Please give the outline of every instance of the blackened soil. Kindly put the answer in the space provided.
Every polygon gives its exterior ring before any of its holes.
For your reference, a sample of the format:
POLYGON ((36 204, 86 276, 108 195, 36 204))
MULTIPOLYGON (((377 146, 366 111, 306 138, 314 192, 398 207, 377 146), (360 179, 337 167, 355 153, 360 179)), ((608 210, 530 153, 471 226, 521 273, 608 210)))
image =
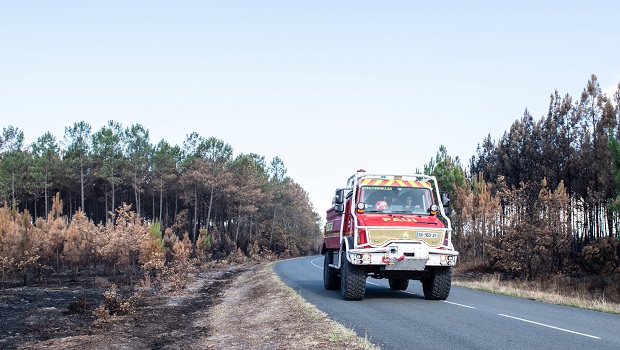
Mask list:
POLYGON ((74 277, 57 274, 44 283, 36 283, 21 287, 6 288, 0 291, 0 348, 12 348, 25 341, 32 340, 45 340, 60 336, 67 336, 74 335, 87 330, 94 319, 91 312, 95 307, 103 302, 103 293, 108 289, 104 286, 110 282, 97 277, 87 278, 81 283, 77 283, 74 277))
MULTIPOLYGON (((142 291, 139 300, 135 301, 129 314, 121 316, 113 316, 104 322, 94 316, 93 310, 104 303, 103 293, 108 290, 112 282, 102 277, 88 277, 78 281, 72 276, 56 276, 45 283, 37 283, 24 287, 14 287, 0 290, 0 349, 95 349, 118 348, 145 349, 174 348, 179 349, 192 348, 192 339, 207 336, 210 332, 206 317, 209 309, 217 300, 222 291, 235 275, 248 268, 237 266, 200 272, 193 281, 184 289, 171 294, 160 294, 156 290, 142 291)), ((120 298, 127 298, 132 291, 128 288, 119 288, 120 298)))

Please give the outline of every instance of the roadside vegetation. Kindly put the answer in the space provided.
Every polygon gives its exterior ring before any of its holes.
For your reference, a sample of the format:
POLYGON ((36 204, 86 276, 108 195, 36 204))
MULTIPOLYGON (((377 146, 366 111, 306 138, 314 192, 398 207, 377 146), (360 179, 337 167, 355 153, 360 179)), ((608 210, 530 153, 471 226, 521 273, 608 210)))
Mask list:
POLYGON ((453 285, 466 288, 487 292, 560 305, 568 306, 609 313, 620 314, 620 304, 606 300, 604 295, 597 298, 591 296, 590 292, 577 285, 582 290, 571 290, 566 284, 549 282, 545 283, 537 282, 530 282, 502 281, 498 275, 490 275, 474 280, 459 280, 453 281, 453 285))
MULTIPOLYGON (((156 145, 151 142, 148 129, 138 124, 124 127, 119 123, 111 121, 94 133, 89 123, 79 122, 66 128, 60 139, 48 132, 38 138, 30 145, 24 144, 25 134, 13 126, 4 127, 0 136, 0 204, 14 215, 22 215, 32 223, 62 214, 65 227, 77 216, 78 221, 89 221, 99 226, 112 226, 117 218, 116 210, 131 211, 140 222, 157 225, 163 234, 170 231, 181 241, 186 233, 189 241, 218 260, 234 253, 239 249, 248 256, 262 249, 277 255, 307 254, 320 234, 319 215, 314 212, 306 191, 289 176, 282 160, 277 156, 268 162, 265 157, 254 153, 233 155, 232 146, 214 137, 204 137, 194 132, 188 135, 182 146, 172 145, 161 139, 156 145)), ((62 247, 55 247, 58 256, 62 255, 62 247)), ((62 236, 53 244, 62 244, 62 236)))
POLYGON ((328 316, 306 301, 290 287, 281 282, 272 270, 271 264, 265 264, 240 275, 223 294, 221 301, 211 313, 209 321, 213 328, 213 336, 207 340, 207 344, 220 344, 214 348, 232 349, 339 349, 374 350, 380 349, 371 343, 372 339, 361 338, 355 332, 328 318, 328 316))

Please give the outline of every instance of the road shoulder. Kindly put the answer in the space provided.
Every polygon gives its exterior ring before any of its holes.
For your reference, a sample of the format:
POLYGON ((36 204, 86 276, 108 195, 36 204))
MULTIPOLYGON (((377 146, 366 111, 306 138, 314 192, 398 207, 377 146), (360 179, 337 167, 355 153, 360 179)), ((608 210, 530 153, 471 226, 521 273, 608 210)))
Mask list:
POLYGON ((222 302, 215 306, 210 314, 209 321, 214 335, 207 338, 200 344, 202 348, 223 349, 245 349, 249 346, 254 349, 285 349, 289 348, 302 349, 378 349, 370 343, 359 337, 351 330, 329 319, 327 315, 305 301, 289 287, 282 283, 272 269, 272 263, 255 266, 239 275, 223 293, 222 302))

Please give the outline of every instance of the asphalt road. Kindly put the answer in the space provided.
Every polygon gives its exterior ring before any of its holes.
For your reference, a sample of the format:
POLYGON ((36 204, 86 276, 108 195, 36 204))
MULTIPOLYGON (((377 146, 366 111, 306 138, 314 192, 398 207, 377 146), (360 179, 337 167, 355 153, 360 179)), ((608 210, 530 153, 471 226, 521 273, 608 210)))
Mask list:
POLYGON ((278 262, 273 268, 283 282, 290 286, 306 300, 328 315, 332 319, 352 329, 360 336, 366 338, 383 349, 447 349, 454 350, 477 349, 598 349, 620 349, 620 315, 609 314, 521 299, 470 290, 453 286, 447 301, 429 301, 424 299, 421 282, 411 280, 407 291, 391 291, 386 280, 368 279, 365 297, 362 301, 343 301, 339 291, 329 291, 324 289, 322 278, 323 255, 319 255, 278 262))

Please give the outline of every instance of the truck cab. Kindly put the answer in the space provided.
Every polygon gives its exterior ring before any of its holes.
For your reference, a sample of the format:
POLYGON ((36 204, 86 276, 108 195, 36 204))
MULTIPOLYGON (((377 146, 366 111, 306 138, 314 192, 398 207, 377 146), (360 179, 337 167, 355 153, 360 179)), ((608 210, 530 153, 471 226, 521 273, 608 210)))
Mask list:
POLYGON ((406 290, 411 279, 421 281, 426 299, 443 300, 447 298, 451 287, 452 266, 456 264, 458 252, 454 250, 451 240, 451 223, 443 208, 449 204, 449 195, 438 190, 436 178, 425 174, 401 175, 367 174, 362 169, 349 178, 345 187, 337 189, 331 207, 327 210, 323 244, 321 250, 324 255, 324 285, 327 290, 340 289, 344 300, 361 300, 364 296, 367 277, 388 279, 392 290, 406 290))

